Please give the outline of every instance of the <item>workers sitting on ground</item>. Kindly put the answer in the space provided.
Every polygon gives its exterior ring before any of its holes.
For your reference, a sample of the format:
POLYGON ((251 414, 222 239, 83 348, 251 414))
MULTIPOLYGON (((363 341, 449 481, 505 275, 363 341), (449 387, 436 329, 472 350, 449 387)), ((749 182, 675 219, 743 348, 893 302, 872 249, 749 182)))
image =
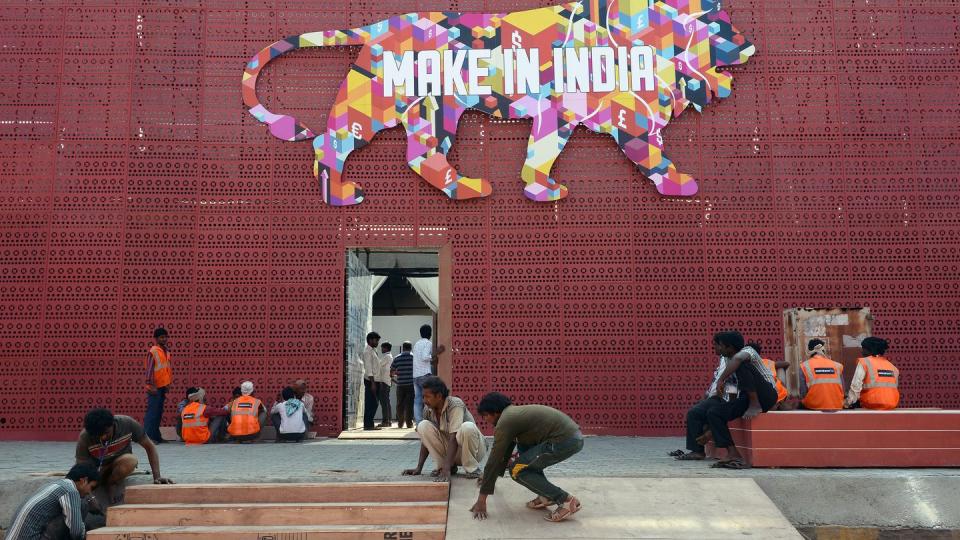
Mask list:
POLYGON ((435 481, 446 482, 457 470, 457 466, 462 466, 466 478, 479 478, 483 472, 480 466, 487 452, 485 439, 476 424, 472 415, 462 399, 449 395, 449 389, 439 377, 428 377, 422 381, 424 407, 423 420, 416 426, 416 431, 421 441, 419 460, 416 468, 403 470, 402 475, 420 475, 428 455, 432 458, 435 468, 431 474, 435 481))
POLYGON ((291 387, 285 387, 281 393, 281 401, 276 402, 271 411, 271 417, 272 423, 276 430, 276 442, 301 442, 306 436, 308 420, 304 403, 296 397, 296 391, 291 387))
POLYGON ((808 351, 810 358, 801 364, 800 393, 803 408, 811 410, 841 410, 844 404, 843 381, 843 366, 828 357, 825 344, 822 340, 813 339, 808 342, 808 351))
POLYGON ((763 358, 761 345, 755 342, 747 343, 747 346, 751 347, 759 354, 761 354, 762 361, 765 366, 771 373, 774 379, 777 392, 777 403, 769 410, 781 410, 785 401, 789 394, 787 389, 781 380, 778 373, 778 369, 787 369, 790 364, 787 360, 776 361, 765 358, 763 358))
POLYGON ((124 480, 136 471, 139 461, 133 453, 132 443, 136 442, 143 447, 147 455, 155 484, 172 484, 172 481, 161 476, 159 457, 155 444, 146 435, 143 427, 131 417, 120 415, 114 416, 108 409, 98 408, 87 413, 84 420, 84 429, 80 434, 76 447, 76 463, 94 463, 100 474, 99 487, 96 491, 102 501, 101 508, 123 503, 124 480))
POLYGON ((59 540, 63 539, 78 540, 85 538, 86 531, 104 526, 106 520, 102 515, 88 513, 88 504, 85 500, 96 487, 100 477, 95 465, 91 463, 81 463, 73 466, 68 472, 65 478, 46 485, 33 495, 18 509, 6 534, 7 540, 59 540))
POLYGON ((219 442, 223 439, 225 428, 225 421, 229 415, 228 411, 212 407, 207 407, 205 399, 205 390, 201 388, 193 388, 194 392, 188 396, 189 403, 183 409, 181 413, 182 437, 186 445, 199 445, 219 442))
POLYGON ((891 410, 896 408, 899 402, 900 394, 898 388, 899 370, 883 356, 888 348, 888 341, 874 337, 867 337, 860 343, 864 357, 860 358, 851 383, 844 406, 848 408, 859 406, 866 409, 879 410, 891 410))
POLYGON ((494 491, 496 481, 508 468, 512 479, 538 495, 526 504, 529 509, 549 509, 545 519, 552 522, 564 521, 582 508, 579 500, 548 481, 544 474, 544 468, 562 462, 580 451, 583 446, 583 437, 578 426, 569 416, 553 408, 541 405, 513 405, 507 396, 494 392, 483 397, 477 407, 478 414, 487 422, 495 426, 494 443, 481 481, 480 493, 471 510, 475 519, 485 519, 487 515, 486 500, 494 491), (509 462, 514 446, 519 450, 517 458, 511 467, 509 462), (549 507, 554 505, 557 509, 550 511, 549 507))
POLYGON ((232 401, 230 408, 230 418, 227 432, 236 443, 248 443, 253 442, 259 438, 261 430, 266 420, 266 408, 260 400, 252 395, 254 391, 254 384, 250 381, 245 381, 240 386, 241 396, 232 401))

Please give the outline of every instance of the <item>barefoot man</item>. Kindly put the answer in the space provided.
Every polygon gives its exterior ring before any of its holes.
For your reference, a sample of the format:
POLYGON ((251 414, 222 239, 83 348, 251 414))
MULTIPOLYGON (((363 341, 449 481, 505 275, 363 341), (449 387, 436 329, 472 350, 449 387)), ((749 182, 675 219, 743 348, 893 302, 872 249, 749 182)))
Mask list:
POLYGON ((564 461, 580 451, 583 446, 583 438, 578 425, 567 415, 553 408, 541 405, 512 405, 509 398, 493 391, 482 398, 477 409, 480 416, 495 427, 494 443, 483 475, 480 481, 480 495, 471 510, 475 519, 487 518, 486 498, 493 493, 496 480, 508 467, 508 461, 515 445, 519 454, 514 464, 509 467, 511 478, 539 496, 527 503, 529 509, 547 509, 546 520, 553 522, 563 521, 581 509, 581 504, 579 500, 548 481, 544 475, 544 468, 564 461), (548 510, 555 505, 556 509, 548 510))
POLYGON ((89 411, 84 420, 84 429, 80 434, 76 448, 76 463, 92 463, 99 471, 101 487, 106 488, 107 506, 122 504, 124 482, 127 477, 134 473, 138 465, 138 460, 133 453, 132 443, 136 442, 142 446, 146 452, 153 475, 153 484, 172 484, 172 481, 161 476, 157 448, 145 432, 143 427, 131 417, 121 415, 115 416, 107 409, 100 408, 89 411))

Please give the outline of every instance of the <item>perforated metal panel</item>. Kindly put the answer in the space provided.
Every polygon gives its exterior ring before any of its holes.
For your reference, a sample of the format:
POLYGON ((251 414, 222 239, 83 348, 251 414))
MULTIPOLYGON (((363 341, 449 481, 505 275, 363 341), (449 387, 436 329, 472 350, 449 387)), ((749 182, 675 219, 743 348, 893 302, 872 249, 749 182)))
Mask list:
MULTIPOLYGON (((194 1, 80 2, 7 2, 0 16, 0 138, 0 438, 73 436, 86 409, 100 404, 141 418, 145 405, 140 379, 151 330, 161 323, 171 330, 176 370, 173 403, 187 385, 202 385, 217 403, 242 379, 253 379, 266 398, 292 378, 311 380, 320 432, 336 432, 342 422, 344 253, 348 247, 453 246, 453 388, 471 404, 490 389, 565 409, 591 433, 677 434, 687 406, 700 395, 713 364, 709 335, 733 327, 773 351, 782 350, 781 310, 795 306, 868 305, 876 316, 875 333, 892 341, 891 357, 902 370, 903 406, 960 407, 960 318, 960 123, 960 9, 954 0, 724 1, 735 23, 757 46, 758 54, 734 70, 733 95, 698 113, 686 112, 663 132, 676 164, 700 180, 700 194, 692 199, 662 199, 608 138, 579 130, 560 158, 554 175, 571 189, 568 200, 542 205, 523 198, 519 176, 530 126, 467 114, 450 159, 463 173, 492 180, 495 194, 484 200, 453 202, 407 170, 402 132, 387 131, 348 161, 345 177, 362 183, 369 199, 355 208, 326 207, 313 176, 310 143, 284 143, 271 137, 241 106, 240 77, 246 58, 283 35, 348 27, 411 11, 442 10, 507 11, 549 4, 529 1, 327 3, 194 1)), ((271 64, 260 80, 260 94, 272 108, 321 125, 356 49, 332 48, 294 53, 271 64)))

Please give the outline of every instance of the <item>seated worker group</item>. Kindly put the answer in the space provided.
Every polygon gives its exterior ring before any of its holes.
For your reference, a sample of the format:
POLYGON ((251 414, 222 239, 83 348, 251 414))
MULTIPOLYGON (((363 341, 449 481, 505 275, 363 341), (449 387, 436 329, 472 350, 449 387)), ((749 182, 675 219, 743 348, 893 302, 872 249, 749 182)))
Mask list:
POLYGON ((872 410, 892 410, 898 406, 900 397, 898 388, 899 370, 883 356, 888 348, 888 341, 875 337, 867 337, 861 343, 863 357, 859 359, 846 399, 843 390, 843 366, 827 357, 824 341, 818 340, 810 340, 808 347, 810 358, 801 364, 800 393, 803 408, 811 410, 835 410, 859 407, 872 410))
POLYGON ((239 443, 252 442, 259 438, 262 427, 266 421, 266 409, 261 400, 254 396, 254 386, 252 382, 246 381, 236 389, 232 398, 223 408, 210 407, 206 403, 206 392, 201 388, 189 388, 186 403, 180 411, 178 423, 179 434, 187 445, 200 445, 221 442, 228 436, 234 441, 239 443))

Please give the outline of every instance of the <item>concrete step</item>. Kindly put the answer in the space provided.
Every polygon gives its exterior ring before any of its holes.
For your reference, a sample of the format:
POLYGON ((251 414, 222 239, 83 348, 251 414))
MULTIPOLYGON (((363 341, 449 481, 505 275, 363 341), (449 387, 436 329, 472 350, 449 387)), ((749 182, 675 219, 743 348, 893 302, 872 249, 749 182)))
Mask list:
POLYGON ((131 486, 126 488, 125 500, 126 504, 166 504, 183 503, 194 504, 231 502, 236 503, 292 503, 379 502, 446 502, 448 498, 448 483, 406 481, 402 482, 301 483, 225 484, 192 484, 131 486))
POLYGON ((418 540, 444 540, 445 526, 441 524, 425 525, 421 524, 384 526, 376 525, 277 526, 266 525, 258 526, 182 527, 146 527, 142 526, 101 528, 87 533, 86 540, 221 540, 225 539, 242 540, 286 539, 305 540, 383 540, 387 538, 418 540))
POLYGON ((238 503, 226 502, 219 504, 124 504, 109 509, 106 524, 110 527, 150 526, 206 526, 307 525, 414 524, 442 524, 446 522, 447 502, 376 502, 354 503, 238 503))

